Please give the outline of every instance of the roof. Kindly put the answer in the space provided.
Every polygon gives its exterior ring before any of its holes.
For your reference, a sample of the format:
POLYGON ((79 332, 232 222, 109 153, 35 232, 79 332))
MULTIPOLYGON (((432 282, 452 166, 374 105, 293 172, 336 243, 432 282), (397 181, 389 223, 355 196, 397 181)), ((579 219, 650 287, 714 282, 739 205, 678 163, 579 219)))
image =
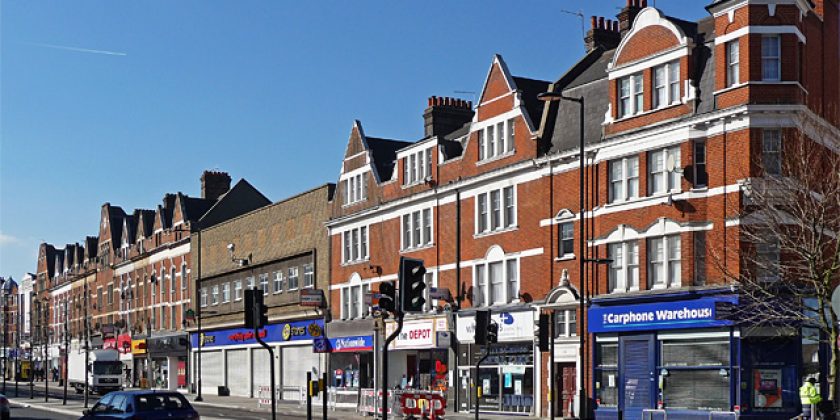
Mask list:
POLYGON ((412 142, 380 138, 370 137, 365 137, 368 146, 372 154, 373 162, 380 177, 383 182, 391 179, 396 162, 396 151, 413 144, 412 142))
POLYGON ((191 197, 186 195, 182 195, 183 200, 184 212, 183 216, 185 220, 192 222, 198 221, 216 203, 216 200, 203 198, 191 197))
POLYGON ((521 77, 513 76, 513 80, 517 87, 522 93, 521 97, 530 120, 535 123, 540 120, 544 106, 544 102, 538 99, 537 95, 546 91, 551 82, 521 77))
POLYGON ((443 153, 444 161, 447 161, 462 156, 465 146, 462 142, 470 132, 471 122, 467 122, 456 130, 444 136, 438 142, 441 152, 443 153))

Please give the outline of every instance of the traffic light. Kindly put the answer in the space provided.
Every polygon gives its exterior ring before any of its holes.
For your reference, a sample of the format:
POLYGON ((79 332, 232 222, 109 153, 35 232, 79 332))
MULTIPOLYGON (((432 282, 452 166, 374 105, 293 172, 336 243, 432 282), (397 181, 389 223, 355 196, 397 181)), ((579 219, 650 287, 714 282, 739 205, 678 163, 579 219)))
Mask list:
POLYGON ((487 331, 486 336, 487 344, 494 344, 498 342, 498 337, 499 325, 495 322, 491 321, 487 327, 487 331))
POLYGON ((538 336, 538 347, 541 352, 545 352, 549 351, 549 326, 550 318, 548 314, 540 314, 539 317, 538 329, 539 327, 538 336))
POLYGON ((476 312, 475 319, 475 330, 474 328, 475 337, 474 341, 476 345, 485 345, 487 342, 487 337, 488 327, 490 323, 490 312, 487 310, 480 310, 476 312))
POLYGON ((400 311, 405 313, 412 312, 422 312, 426 300, 424 297, 424 291, 426 287, 425 278, 426 271, 423 260, 401 257, 400 264, 399 278, 400 284, 400 311))
POLYGON ((245 318, 244 323, 245 328, 256 329, 264 327, 268 322, 268 315, 267 317, 268 308, 264 304, 264 298, 262 290, 256 289, 245 289, 244 306, 244 314, 245 318))
POLYGON ((380 283, 379 288, 379 306, 382 310, 393 313, 397 312, 396 307, 396 292, 395 283, 392 281, 380 283))

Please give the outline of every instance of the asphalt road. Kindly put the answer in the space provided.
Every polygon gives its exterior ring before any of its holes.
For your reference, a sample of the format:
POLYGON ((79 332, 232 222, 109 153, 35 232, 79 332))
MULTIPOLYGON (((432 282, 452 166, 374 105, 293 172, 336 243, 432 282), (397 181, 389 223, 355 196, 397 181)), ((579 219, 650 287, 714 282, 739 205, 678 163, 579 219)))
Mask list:
POLYGON ((15 420, 19 419, 38 420, 49 420, 53 419, 60 420, 78 420, 79 416, 70 416, 33 408, 20 408, 12 406, 11 411, 11 419, 15 420))

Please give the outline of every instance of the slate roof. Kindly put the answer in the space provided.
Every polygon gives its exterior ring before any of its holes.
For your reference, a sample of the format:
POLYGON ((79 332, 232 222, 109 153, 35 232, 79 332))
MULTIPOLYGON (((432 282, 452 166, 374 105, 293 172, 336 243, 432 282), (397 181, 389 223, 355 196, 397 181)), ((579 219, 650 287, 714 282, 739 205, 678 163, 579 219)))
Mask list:
POLYGON ((85 240, 85 247, 87 251, 86 256, 87 259, 92 259, 96 257, 98 252, 98 248, 99 238, 96 236, 87 236, 85 240))
POLYGON ((537 95, 548 90, 549 83, 551 82, 514 76, 513 79, 518 89, 522 91, 521 96, 530 119, 536 125, 540 120, 544 106, 544 102, 538 99, 537 95))
POLYGON ((396 152, 401 149, 411 145, 412 142, 372 137, 365 137, 368 146, 372 154, 373 162, 382 182, 391 180, 396 163, 396 152))
POLYGON ((137 224, 137 233, 147 238, 151 236, 153 232, 154 221, 155 215, 155 211, 151 210, 143 209, 135 210, 135 216, 138 219, 137 224))
POLYGON ((447 161, 462 156, 465 146, 462 142, 465 141, 466 137, 469 132, 471 126, 471 122, 467 122, 456 130, 440 138, 438 142, 445 161, 447 161))
MULTIPOLYGON (((182 194, 184 209, 184 219, 191 222, 197 222, 216 202, 216 200, 201 198, 187 196, 182 194)), ((223 196, 219 198, 221 200, 223 196)))

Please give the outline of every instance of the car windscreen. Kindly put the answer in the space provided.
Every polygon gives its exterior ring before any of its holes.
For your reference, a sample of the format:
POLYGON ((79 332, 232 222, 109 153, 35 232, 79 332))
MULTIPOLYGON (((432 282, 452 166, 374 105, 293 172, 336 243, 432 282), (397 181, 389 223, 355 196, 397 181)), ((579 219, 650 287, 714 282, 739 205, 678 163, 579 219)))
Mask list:
POLYGON ((165 394, 156 394, 136 395, 136 411, 139 412, 158 411, 156 410, 164 411, 184 409, 192 408, 181 394, 175 393, 167 393, 165 394))
POLYGON ((93 362, 93 373, 99 375, 122 375, 122 362, 93 362))

